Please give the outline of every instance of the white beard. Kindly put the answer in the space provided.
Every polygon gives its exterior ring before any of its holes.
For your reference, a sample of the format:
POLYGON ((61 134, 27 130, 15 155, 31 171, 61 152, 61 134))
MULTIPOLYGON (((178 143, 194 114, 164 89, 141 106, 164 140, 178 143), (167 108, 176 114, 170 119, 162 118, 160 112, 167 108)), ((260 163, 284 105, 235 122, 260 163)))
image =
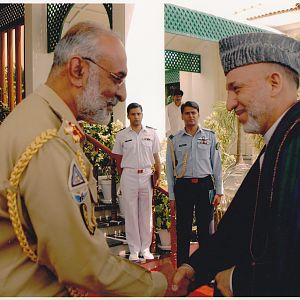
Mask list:
POLYGON ((92 123, 97 123, 103 125, 107 125, 110 119, 110 113, 107 109, 107 103, 110 102, 116 105, 118 101, 117 99, 104 98, 101 94, 99 83, 99 74, 90 68, 90 73, 86 87, 82 94, 77 97, 77 101, 78 119, 86 121, 92 123))

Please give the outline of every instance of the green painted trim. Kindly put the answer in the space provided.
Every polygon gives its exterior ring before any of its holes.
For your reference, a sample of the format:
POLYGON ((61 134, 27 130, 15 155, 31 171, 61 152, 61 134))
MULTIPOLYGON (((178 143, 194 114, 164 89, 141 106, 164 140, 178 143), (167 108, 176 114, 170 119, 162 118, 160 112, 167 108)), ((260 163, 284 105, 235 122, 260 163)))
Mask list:
POLYGON ((216 16, 193 10, 169 4, 164 4, 164 10, 165 32, 187 36, 198 38, 203 40, 214 41, 218 41, 223 38, 228 36, 242 33, 257 32, 264 32, 264 30, 255 27, 221 18, 216 16))
POLYGON ((165 50, 165 69, 175 70, 182 71, 198 73, 201 73, 201 57, 199 54, 195 54, 187 53, 171 50, 165 50))
POLYGON ((180 71, 176 70, 165 70, 165 84, 171 84, 180 82, 180 71))
POLYGON ((23 25, 24 23, 24 13, 25 9, 24 8, 24 4, 1 4, 0 7, 0 31, 3 32, 7 31, 9 29, 13 28, 18 25, 23 25))

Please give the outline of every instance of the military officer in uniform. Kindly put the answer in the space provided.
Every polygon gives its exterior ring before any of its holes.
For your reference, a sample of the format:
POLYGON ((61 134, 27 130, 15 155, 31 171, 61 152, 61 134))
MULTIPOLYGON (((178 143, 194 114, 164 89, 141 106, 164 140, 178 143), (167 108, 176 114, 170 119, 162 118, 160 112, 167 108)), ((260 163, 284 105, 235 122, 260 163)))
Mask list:
POLYGON ((198 104, 192 101, 188 101, 181 106, 182 118, 185 124, 185 128, 174 135, 169 136, 166 159, 166 164, 169 198, 171 202, 171 211, 175 210, 174 206, 176 206, 177 257, 177 265, 180 266, 188 259, 189 255, 190 242, 194 208, 196 220, 198 241, 201 247, 207 240, 209 233, 213 233, 213 207, 218 205, 223 194, 222 174, 220 154, 218 148, 218 144, 214 132, 199 126, 199 108, 198 104))
POLYGON ((159 272, 152 273, 139 266, 112 254, 102 233, 97 229, 94 214, 94 207, 97 203, 96 183, 92 173, 92 168, 82 151, 81 145, 85 137, 76 120, 80 119, 102 123, 110 112, 110 108, 126 98, 125 78, 127 73, 126 56, 123 44, 115 34, 89 22, 83 22, 71 27, 54 51, 54 61, 47 82, 21 102, 0 126, 0 265, 1 275, 0 296, 53 296, 80 295, 78 288, 103 295, 138 296, 161 296, 166 293, 167 285, 166 276, 159 272))
POLYGON ((145 259, 154 259, 153 254, 148 250, 151 244, 152 232, 152 202, 153 188, 151 184, 151 176, 152 172, 151 167, 154 165, 157 180, 159 180, 161 168, 159 153, 160 149, 160 142, 155 129, 142 125, 143 112, 141 104, 135 103, 130 103, 127 108, 127 116, 130 122, 130 126, 117 133, 115 143, 112 152, 122 157, 121 164, 122 172, 120 185, 122 193, 122 200, 124 205, 126 238, 130 252, 129 260, 138 261, 139 255, 145 259))

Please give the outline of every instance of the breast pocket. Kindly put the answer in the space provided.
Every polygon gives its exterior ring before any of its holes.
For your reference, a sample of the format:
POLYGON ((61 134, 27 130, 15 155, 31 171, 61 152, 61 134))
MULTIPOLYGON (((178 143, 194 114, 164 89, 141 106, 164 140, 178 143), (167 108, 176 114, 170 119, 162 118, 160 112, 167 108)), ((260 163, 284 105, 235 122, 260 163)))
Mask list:
POLYGON ((134 146, 134 142, 131 140, 127 140, 123 142, 123 149, 126 151, 130 151, 132 150, 134 146))
POLYGON ((200 155, 200 158, 205 158, 205 159, 210 157, 210 144, 206 144, 198 143, 197 147, 200 155))
POLYGON ((145 149, 150 149, 148 148, 152 149, 152 140, 148 139, 150 140, 142 140, 142 144, 145 149))

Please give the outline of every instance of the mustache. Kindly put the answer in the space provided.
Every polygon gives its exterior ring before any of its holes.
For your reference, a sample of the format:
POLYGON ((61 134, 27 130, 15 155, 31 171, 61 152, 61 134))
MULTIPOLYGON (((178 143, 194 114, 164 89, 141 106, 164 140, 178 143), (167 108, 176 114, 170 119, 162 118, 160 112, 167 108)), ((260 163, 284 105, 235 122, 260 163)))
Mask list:
POLYGON ((106 105, 107 107, 110 106, 114 107, 115 106, 118 104, 119 100, 117 97, 113 97, 115 98, 108 99, 106 102, 106 105))

